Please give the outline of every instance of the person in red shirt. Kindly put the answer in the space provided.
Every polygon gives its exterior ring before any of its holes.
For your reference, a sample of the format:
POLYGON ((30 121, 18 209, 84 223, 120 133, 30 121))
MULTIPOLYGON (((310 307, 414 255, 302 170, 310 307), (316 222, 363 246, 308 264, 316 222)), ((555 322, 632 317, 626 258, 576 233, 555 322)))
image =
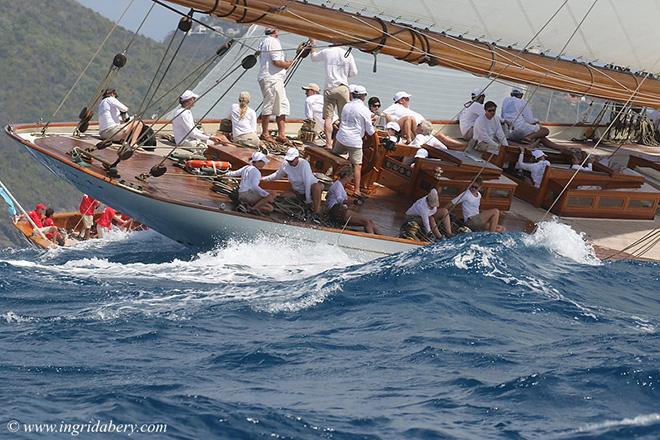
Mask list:
POLYGON ((108 232, 112 229, 113 221, 117 222, 117 224, 123 227, 126 223, 116 212, 112 207, 106 206, 106 207, 96 223, 97 227, 97 235, 101 238, 108 232))
POLYGON ((28 215, 33 222, 37 228, 43 228, 43 223, 44 215, 46 208, 46 206, 40 203, 36 205, 34 210, 28 212, 28 215))
POLYGON ((88 240, 90 237, 91 229, 94 223, 94 213, 96 209, 100 206, 100 202, 88 195, 84 194, 81 201, 79 209, 81 216, 82 227, 81 236, 84 240, 88 240))
POLYGON ((64 237, 60 231, 55 224, 53 217, 54 211, 51 207, 45 210, 45 218, 43 222, 44 229, 49 227, 49 231, 45 233, 46 238, 53 242, 63 246, 65 241, 64 237))

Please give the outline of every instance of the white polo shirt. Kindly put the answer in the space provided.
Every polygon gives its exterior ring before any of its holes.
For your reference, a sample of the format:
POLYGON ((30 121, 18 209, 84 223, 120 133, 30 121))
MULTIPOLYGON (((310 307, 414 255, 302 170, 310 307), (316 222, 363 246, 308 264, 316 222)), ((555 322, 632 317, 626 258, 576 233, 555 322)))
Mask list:
POLYGON ((364 103, 361 99, 356 98, 344 106, 341 115, 341 123, 338 131, 336 135, 336 140, 346 147, 351 148, 362 148, 362 139, 365 134, 372 135, 376 132, 371 121, 371 113, 364 103))
POLYGON ((546 168, 552 164, 549 161, 545 160, 539 162, 531 163, 524 163, 524 154, 521 152, 519 155, 518 161, 516 165, 516 168, 528 171, 530 172, 533 183, 536 188, 540 187, 546 168))
POLYGON ((307 203, 312 203, 311 186, 319 181, 314 175, 308 161, 300 157, 296 167, 290 165, 286 160, 277 171, 261 179, 264 181, 271 181, 280 179, 287 177, 294 190, 300 194, 305 194, 307 203))
POLYGON ((261 197, 265 197, 270 194, 259 186, 261 178, 261 173, 258 168, 252 165, 247 165, 237 170, 228 172, 224 175, 231 177, 241 177, 241 180, 239 188, 239 193, 243 192, 252 191, 258 193, 261 197))
POLYGON ((308 119, 315 120, 317 128, 324 128, 323 105, 324 99, 322 95, 318 94, 314 94, 306 97, 305 102, 305 118, 308 119))
POLYGON ((325 88, 330 89, 342 85, 349 85, 348 79, 358 74, 356 63, 352 54, 346 56, 346 48, 340 47, 331 47, 311 52, 311 59, 315 62, 325 61, 326 79, 325 88))
POLYGON ((260 55, 259 54, 260 69, 258 75, 258 80, 267 79, 284 79, 286 75, 286 69, 281 68, 274 65, 273 62, 277 60, 284 61, 285 59, 284 53, 279 39, 269 35, 263 39, 259 47, 260 55))
POLYGON ((415 118, 416 124, 419 124, 425 120, 424 116, 419 113, 412 110, 398 103, 394 103, 386 108, 383 113, 391 117, 394 122, 396 122, 400 119, 406 116, 412 116, 415 118))

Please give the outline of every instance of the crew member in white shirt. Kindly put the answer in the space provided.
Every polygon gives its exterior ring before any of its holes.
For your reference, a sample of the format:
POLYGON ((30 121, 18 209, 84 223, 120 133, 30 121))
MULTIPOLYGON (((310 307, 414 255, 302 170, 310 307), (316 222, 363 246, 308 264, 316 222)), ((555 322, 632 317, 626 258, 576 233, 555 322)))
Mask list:
POLYGON ((103 140, 107 140, 111 139, 116 142, 122 142, 127 139, 129 135, 131 136, 129 146, 137 144, 143 125, 141 121, 135 119, 129 122, 122 120, 122 114, 128 113, 128 107, 118 100, 118 95, 115 89, 106 89, 100 102, 97 110, 99 117, 98 121, 99 127, 99 135, 103 140))
POLYGON ((295 148, 291 147, 287 151, 284 157, 285 161, 277 171, 261 179, 264 181, 273 181, 287 177, 294 191, 298 196, 303 197, 306 203, 312 205, 312 210, 314 214, 319 214, 321 205, 321 199, 322 185, 314 175, 308 161, 300 157, 299 151, 295 148))
POLYGON ((421 114, 410 109, 410 101, 411 95, 405 91, 398 91, 393 98, 394 103, 382 111, 389 121, 393 121, 398 123, 401 129, 401 134, 407 144, 415 138, 415 127, 426 119, 421 114))
POLYGON ((585 153, 580 150, 574 150, 571 155, 571 169, 574 170, 589 171, 593 171, 593 164, 588 158, 585 163, 585 153))
POLYGON ((449 213, 455 206, 461 205, 465 224, 473 231, 505 232, 505 228, 499 224, 500 211, 495 208, 480 212, 480 207, 481 195, 480 191, 483 181, 481 177, 477 177, 463 193, 456 197, 445 207, 438 210, 438 215, 441 216, 444 229, 450 236, 452 235, 451 224, 449 213))
POLYGON ((363 138, 365 134, 370 136, 375 133, 375 129, 372 123, 372 114, 366 106, 364 102, 367 92, 365 87, 358 85, 353 85, 351 91, 352 100, 344 106, 341 116, 340 126, 338 130, 332 152, 337 155, 348 154, 349 160, 353 167, 354 175, 354 197, 361 197, 360 183, 361 183, 361 167, 363 156, 363 138))
POLYGON ((473 137, 473 130, 474 124, 478 117, 484 114, 484 106, 485 94, 483 88, 477 88, 472 91, 471 96, 471 100, 466 103, 464 108, 459 115, 459 126, 463 139, 470 141, 473 137))
POLYGON ((323 112, 324 100, 323 96, 319 94, 321 88, 315 83, 309 83, 302 87, 305 93, 306 98, 305 101, 305 118, 314 121, 314 131, 319 135, 324 132, 325 134, 323 112))
POLYGON ((517 169, 525 170, 529 172, 532 178, 526 177, 527 182, 531 184, 536 188, 540 188, 546 168, 551 165, 543 151, 538 149, 533 150, 531 154, 534 160, 533 164, 524 162, 524 153, 525 149, 521 149, 516 166, 517 169))
POLYGON ((251 97, 248 91, 242 91, 239 95, 239 102, 232 104, 231 108, 230 117, 232 124, 232 142, 254 148, 260 147, 261 142, 257 133, 257 116, 255 111, 249 107, 251 97))
POLYGON ((348 225, 363 226, 366 232, 372 234, 380 234, 373 221, 365 217, 354 211, 348 209, 347 203, 348 197, 344 186, 350 181, 352 174, 351 168, 342 168, 338 174, 338 178, 331 186, 326 196, 326 203, 328 210, 328 215, 331 221, 337 226, 342 228, 348 225))
POLYGON ((194 151, 205 150, 208 145, 227 142, 226 136, 208 136, 204 132, 197 128, 191 110, 199 96, 187 89, 179 98, 180 107, 175 110, 172 120, 172 129, 176 145, 194 151))
POLYGON ((421 222, 424 232, 428 234, 432 233, 436 239, 442 239, 443 235, 439 231, 437 227, 436 218, 438 211, 439 201, 439 197, 436 189, 434 188, 429 193, 429 194, 417 200, 406 212, 406 222, 412 221, 421 222))
POLYGON ((353 55, 347 52, 348 49, 344 47, 330 47, 319 50, 314 47, 316 42, 313 38, 309 40, 312 45, 311 54, 311 58, 313 62, 325 62, 326 80, 324 94, 323 116, 325 121, 324 126, 326 141, 326 148, 332 148, 332 126, 335 114, 341 116, 344 107, 350 100, 349 79, 357 75, 358 71, 353 55))
POLYGON ((278 130, 277 141, 288 144, 290 143, 285 134, 286 124, 286 118, 290 113, 290 106, 284 84, 287 69, 292 65, 292 61, 286 60, 280 42, 278 29, 268 28, 264 31, 266 36, 262 41, 259 47, 260 70, 258 76, 258 81, 263 97, 263 103, 261 115, 262 132, 261 139, 268 141, 274 141, 268 131, 270 116, 275 114, 278 130))
POLYGON ((508 141, 504 133, 499 117, 495 115, 497 106, 493 101, 487 101, 484 106, 484 113, 475 120, 473 136, 469 144, 469 149, 473 149, 480 152, 489 152, 495 155, 498 154, 500 145, 505 146, 509 146, 508 141))
POLYGON ((538 120, 534 118, 530 105, 523 99, 523 91, 517 87, 512 89, 510 96, 504 99, 502 105, 501 114, 502 118, 511 128, 508 138, 517 141, 524 140, 531 142, 545 138, 550 134, 548 129, 540 125, 538 120))
MULTIPOLYGON (((430 121, 425 120, 416 127, 416 135, 412 142, 408 145, 420 148, 425 146, 428 147, 432 147, 446 150, 448 148, 442 142, 433 135, 433 127, 430 121)), ((416 156, 407 156, 403 158, 403 163, 406 165, 411 165, 414 161, 416 156)), ((428 156, 428 151, 426 150, 428 156)))
POLYGON ((251 165, 247 165, 237 170, 228 172, 223 176, 230 177, 241 177, 239 189, 239 201, 247 204, 253 210, 262 213, 271 213, 273 210, 272 202, 276 196, 268 192, 260 187, 261 173, 260 171, 269 161, 266 155, 259 151, 252 153, 251 161, 251 165))

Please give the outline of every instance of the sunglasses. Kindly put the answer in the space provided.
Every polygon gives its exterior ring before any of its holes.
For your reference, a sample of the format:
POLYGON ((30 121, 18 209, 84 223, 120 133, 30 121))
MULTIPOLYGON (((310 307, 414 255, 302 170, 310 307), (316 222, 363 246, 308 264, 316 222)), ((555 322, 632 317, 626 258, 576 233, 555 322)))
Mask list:
POLYGON ((485 112, 494 112, 497 110, 494 108, 489 108, 491 109, 486 109, 485 112))
POLYGON ((372 104, 369 106, 374 107, 378 108, 381 107, 381 104, 372 104))

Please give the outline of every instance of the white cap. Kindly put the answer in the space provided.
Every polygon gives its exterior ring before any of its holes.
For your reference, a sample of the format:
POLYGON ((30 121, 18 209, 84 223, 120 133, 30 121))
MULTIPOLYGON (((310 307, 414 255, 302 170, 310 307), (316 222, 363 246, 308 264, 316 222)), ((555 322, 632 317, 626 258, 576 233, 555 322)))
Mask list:
POLYGON ((303 86, 302 87, 303 90, 312 90, 318 92, 320 91, 320 87, 318 84, 314 83, 309 83, 303 86))
POLYGON ((261 161, 265 163, 265 164, 269 163, 269 160, 265 154, 259 151, 257 151, 252 154, 251 161, 254 162, 261 161))
POLYGON ((439 207, 439 197, 436 189, 434 187, 429 193, 426 198, 428 203, 430 207, 435 207, 435 208, 439 207))
POLYGON ((198 98, 199 96, 192 91, 190 90, 185 90, 180 96, 180 100, 185 101, 186 101, 193 98, 198 98))
POLYGON ((292 147, 287 150, 287 151, 284 157, 286 161, 291 161, 300 156, 300 154, 297 148, 293 147, 292 147))
POLYGON ((401 130, 401 129, 398 123, 393 121, 386 123, 386 129, 392 129, 398 132, 401 130))
POLYGON ((349 89, 350 93, 358 95, 367 95, 367 93, 368 93, 366 88, 360 85, 351 85, 353 86, 349 86, 349 89))
POLYGON ((419 148, 414 157, 417 158, 428 158, 429 154, 427 150, 423 148, 419 148))
POLYGON ((413 96, 411 95, 405 91, 399 91, 394 95, 393 100, 394 102, 398 102, 400 99, 405 98, 409 98, 413 96))
POLYGON ((482 96, 480 95, 485 95, 485 90, 482 88, 476 88, 472 91, 471 95, 475 97, 482 96))
POLYGON ((542 157, 546 156, 544 152, 542 150, 536 149, 531 153, 534 158, 538 159, 542 157))

